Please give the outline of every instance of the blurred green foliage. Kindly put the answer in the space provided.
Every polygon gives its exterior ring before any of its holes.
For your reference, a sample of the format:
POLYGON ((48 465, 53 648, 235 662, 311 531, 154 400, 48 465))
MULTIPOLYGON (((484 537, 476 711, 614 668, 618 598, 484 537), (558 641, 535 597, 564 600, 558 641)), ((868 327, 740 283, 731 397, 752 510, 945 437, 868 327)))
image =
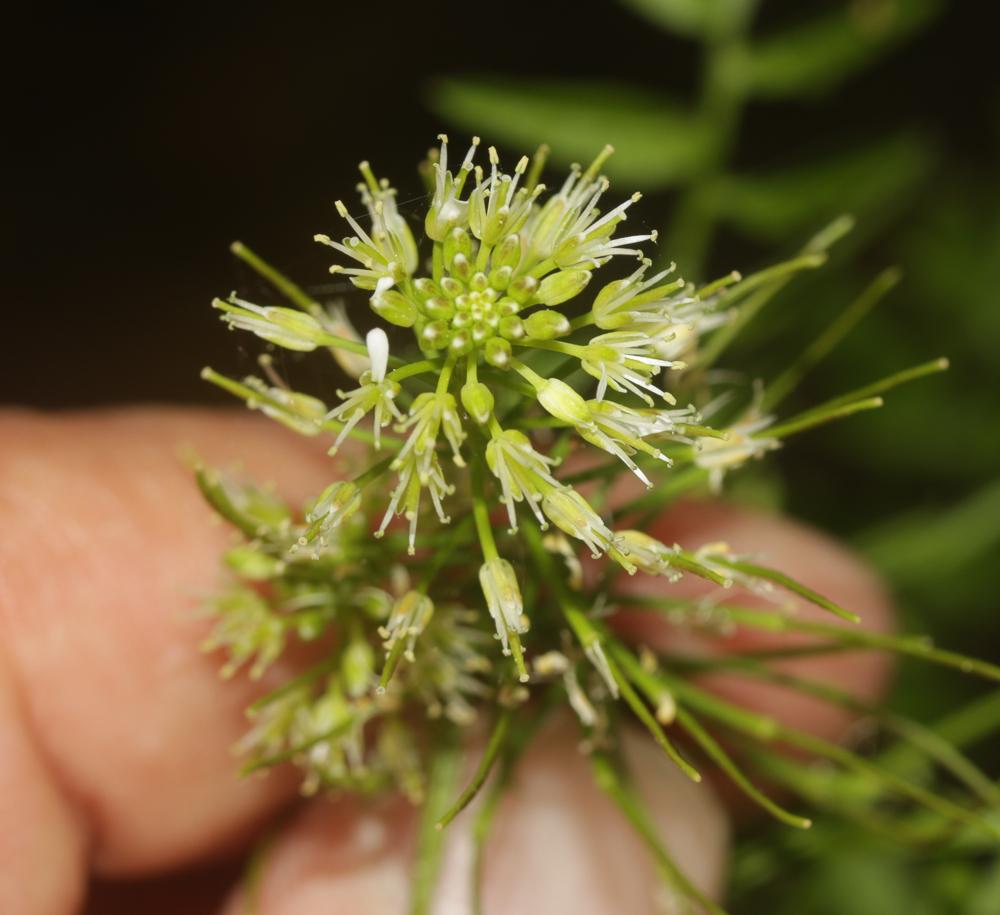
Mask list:
MULTIPOLYGON (((900 124, 892 114, 845 139, 835 118, 776 161, 756 162, 741 149, 744 129, 769 107, 784 107, 792 119, 804 104, 820 112, 847 80, 877 82, 891 52, 932 26, 949 8, 938 0, 859 0, 837 3, 764 32, 757 25, 758 0, 620 0, 636 17, 636 28, 662 29, 664 56, 693 41, 702 62, 694 94, 625 83, 480 76, 439 81, 430 88, 430 105, 453 122, 520 150, 546 140, 558 165, 587 160, 607 141, 617 147, 607 173, 621 188, 645 190, 666 213, 659 247, 688 277, 699 277, 792 252, 818 227, 842 212, 854 214, 858 229, 837 247, 830 267, 796 280, 759 315, 724 360, 754 377, 772 379, 856 298, 889 259, 903 267, 904 281, 789 396, 801 409, 940 354, 951 358, 952 371, 891 393, 887 409, 808 436, 782 454, 780 477, 765 469, 736 481, 731 496, 791 511, 853 540, 887 577, 904 612, 904 625, 950 647, 995 658, 1000 654, 1000 614, 996 613, 1000 526, 1000 194, 1000 90, 992 122, 978 125, 984 152, 978 164, 956 158, 931 125, 900 124)), ((748 836, 740 847, 731 901, 736 912, 984 915, 1000 911, 1000 858, 986 848, 941 854, 892 846, 847 821, 832 820, 805 836, 770 829, 748 836)), ((891 705, 928 723, 967 703, 985 702, 977 685, 952 675, 904 663, 891 705)), ((980 714, 967 748, 988 774, 1000 771, 995 709, 980 714)))

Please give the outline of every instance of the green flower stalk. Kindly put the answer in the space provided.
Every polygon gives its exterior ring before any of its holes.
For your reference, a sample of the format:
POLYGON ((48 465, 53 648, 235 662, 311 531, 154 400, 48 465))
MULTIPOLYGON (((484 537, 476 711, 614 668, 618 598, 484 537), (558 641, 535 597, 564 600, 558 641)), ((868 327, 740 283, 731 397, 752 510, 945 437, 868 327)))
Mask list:
MULTIPOLYGON (((849 621, 857 617, 811 589, 720 544, 666 545, 642 530, 642 519, 688 491, 721 488, 726 475, 771 452, 793 433, 881 405, 879 394, 912 376, 902 373, 788 420, 761 413, 767 394, 706 371, 751 310, 799 271, 819 266, 839 227, 817 235, 802 256, 744 279, 735 272, 700 288, 665 269, 648 277, 654 233, 623 231, 638 194, 615 200, 602 171, 610 146, 550 192, 540 182, 545 150, 505 173, 492 147, 485 168, 477 163, 478 137, 453 171, 446 136, 430 158, 429 195, 420 233, 396 204, 397 191, 362 162, 361 212, 336 202, 348 234, 315 236, 338 256, 331 270, 361 290, 378 323, 362 340, 340 306, 325 307, 240 244, 233 251, 282 291, 296 307, 260 306, 236 297, 214 303, 224 321, 275 346, 302 353, 326 350, 356 381, 356 387, 313 395, 291 390, 262 356, 266 378, 230 379, 206 368, 204 377, 304 436, 329 436, 332 480, 301 512, 263 491, 201 468, 197 481, 210 504, 243 535, 225 559, 239 581, 209 605, 217 626, 205 647, 228 652, 227 675, 246 662, 256 678, 294 641, 316 644, 323 660, 253 704, 253 728, 243 743, 250 771, 293 760, 305 770, 304 790, 399 791, 437 804, 443 760, 456 746, 454 731, 484 718, 496 727, 474 783, 454 808, 427 812, 443 825, 486 783, 492 765, 513 766, 519 744, 510 736, 562 701, 576 714, 589 746, 602 749, 594 770, 634 823, 640 820, 607 754, 625 709, 643 724, 673 763, 698 780, 677 728, 767 810, 793 825, 809 825, 764 797, 697 719, 698 714, 767 742, 777 726, 703 692, 674 661, 636 654, 604 623, 605 614, 622 603, 641 604, 614 589, 617 573, 703 578, 719 591, 702 600, 666 599, 649 607, 682 626, 798 626, 782 595, 789 592, 849 621), (771 599, 774 613, 723 609, 721 598, 736 583, 771 599), (638 478, 646 492, 624 505, 608 505, 603 494, 622 472, 638 478), (596 583, 586 583, 577 551, 611 559, 596 583), (427 737, 420 723, 425 717, 439 721, 427 737)), ((912 653, 913 642, 834 626, 817 631, 832 652, 850 644, 912 653)), ((981 823, 970 810, 891 780, 882 782, 950 822, 981 823)), ((433 877, 434 841, 417 868, 419 882, 433 877)), ((964 659, 969 670, 998 680, 1000 670, 964 659)), ((855 756, 810 746, 851 768, 855 756)), ((926 659, 960 667, 954 656, 927 650, 926 659)), ((422 883, 413 895, 417 912, 430 893, 422 883)), ((665 849, 653 853, 669 875, 665 849)))

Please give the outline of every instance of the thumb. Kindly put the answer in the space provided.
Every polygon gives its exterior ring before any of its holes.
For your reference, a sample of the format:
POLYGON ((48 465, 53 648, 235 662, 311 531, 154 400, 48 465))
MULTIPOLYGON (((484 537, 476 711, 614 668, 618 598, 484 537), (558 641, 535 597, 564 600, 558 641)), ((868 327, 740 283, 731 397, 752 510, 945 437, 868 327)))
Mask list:
MULTIPOLYGON (((486 915, 519 915, 526 912, 572 912, 576 915, 604 915, 608 912, 679 913, 684 910, 654 871, 650 858, 619 810, 594 784, 586 757, 578 750, 578 732, 571 721, 562 718, 540 733, 527 751, 500 806, 483 857, 483 910, 486 915)), ((343 910, 362 915, 394 915, 404 909, 410 888, 417 814, 400 802, 364 805, 355 799, 311 803, 279 836, 267 854, 254 894, 259 915, 320 915, 343 910)), ((626 735, 623 748, 642 802, 680 868, 703 891, 715 897, 721 892, 728 845, 728 828, 722 808, 709 787, 691 783, 640 733, 626 735)), ((436 915, 455 915, 472 911, 473 812, 465 811, 449 828, 432 912, 436 915)), ((243 889, 230 902, 225 915, 243 913, 248 900, 243 889)))

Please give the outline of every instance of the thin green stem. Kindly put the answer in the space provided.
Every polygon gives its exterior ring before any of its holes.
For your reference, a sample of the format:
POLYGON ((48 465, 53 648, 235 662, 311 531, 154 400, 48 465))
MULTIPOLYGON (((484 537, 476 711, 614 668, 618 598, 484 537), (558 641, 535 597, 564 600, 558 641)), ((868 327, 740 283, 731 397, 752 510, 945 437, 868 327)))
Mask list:
POLYGON ((387 379, 391 381, 400 382, 406 379, 422 374, 438 371, 442 369, 442 363, 435 360, 421 360, 400 366, 387 374, 387 379))
POLYGON ((658 869, 667 883, 687 899, 692 900, 712 915, 726 915, 725 911, 693 884, 673 859, 658 835, 645 806, 635 795, 630 785, 625 782, 611 759, 604 753, 596 753, 591 756, 591 764, 596 784, 611 798, 631 824, 652 855, 658 869))
POLYGON ((298 307, 317 318, 325 316, 325 311, 320 303, 306 293, 303 289, 240 241, 234 241, 230 246, 231 252, 272 285, 290 301, 298 307))
POLYGON ((892 267, 880 273, 864 290, 801 354, 791 365, 767 386, 760 408, 761 412, 768 413, 796 387, 804 376, 832 352, 837 346, 857 325, 900 281, 902 274, 898 268, 892 267))
POLYGON ((448 391, 452 375, 457 362, 458 357, 453 355, 449 355, 441 367, 436 389, 436 393, 440 395, 448 391))
POLYGON ((511 715, 510 710, 503 710, 498 717, 479 765, 471 781, 453 805, 441 816, 436 825, 438 829, 444 828, 463 810, 467 807, 483 787, 504 746, 510 725, 511 715))
POLYGON ((865 386, 832 399, 809 411, 805 415, 820 410, 838 407, 877 395, 910 381, 914 380, 944 371, 950 367, 948 358, 941 357, 898 372, 865 386))
POLYGON ((530 338, 517 341, 512 341, 514 345, 531 349, 540 349, 563 354, 576 358, 581 358, 585 355, 586 347, 579 345, 557 340, 541 340, 530 338))
POLYGON ((441 727, 430 742, 431 754, 427 793, 418 827, 413 877, 413 889, 409 911, 411 915, 428 915, 432 910, 435 892, 444 846, 443 832, 437 825, 442 813, 446 810, 461 770, 461 756, 458 740, 453 727, 441 727))
POLYGON ((881 397, 872 397, 866 399, 832 407, 825 405, 798 415, 789 420, 772 427, 761 430, 755 437, 780 439, 831 422, 845 418, 857 413, 880 408, 885 404, 881 397))

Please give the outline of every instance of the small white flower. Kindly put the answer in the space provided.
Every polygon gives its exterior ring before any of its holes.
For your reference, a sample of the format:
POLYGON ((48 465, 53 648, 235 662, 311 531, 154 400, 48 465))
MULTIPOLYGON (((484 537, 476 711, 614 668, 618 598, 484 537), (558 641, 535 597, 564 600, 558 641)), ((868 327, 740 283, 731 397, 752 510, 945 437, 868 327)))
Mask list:
POLYGON ((533 191, 518 188, 518 184, 528 167, 528 159, 525 155, 516 165, 513 177, 499 172, 499 159, 495 147, 490 147, 488 152, 491 165, 489 179, 484 179, 481 169, 476 168, 476 186, 470 195, 469 204, 469 227, 475 236, 485 244, 493 246, 505 236, 519 231, 531 214, 534 201, 544 189, 544 185, 537 185, 533 191))
POLYGON ((485 562, 481 567, 479 573, 480 584, 505 654, 509 654, 511 633, 519 634, 528 631, 528 620, 524 614, 522 598, 514 570, 509 562, 501 558, 494 558, 485 562))
POLYGON ((621 549, 638 569, 648 574, 665 576, 674 581, 681 579, 681 572, 672 565, 672 560, 677 555, 678 547, 668 547, 657 539, 640 531, 634 530, 617 531, 621 541, 621 549))
POLYGON ((411 663, 414 659, 413 651, 416 638, 423 632, 434 613, 434 606, 429 597, 417 591, 409 591, 397 600, 385 625, 379 629, 380 636, 385 640, 384 647, 390 652, 397 642, 403 639, 407 640, 405 656, 411 663))
POLYGON ((608 387, 620 393, 630 392, 639 396, 651 406, 653 402, 647 392, 653 393, 670 403, 675 403, 674 397, 652 383, 652 379, 664 368, 682 368, 683 364, 660 358, 655 352, 656 340, 645 333, 628 331, 616 331, 594 337, 586 348, 580 363, 584 370, 599 381, 596 398, 602 401, 608 387))
POLYGON ((303 538, 303 542, 310 542, 319 537, 326 538, 340 525, 357 511, 361 503, 361 493, 358 486, 351 481, 337 481, 329 486, 323 492, 306 515, 306 522, 310 525, 303 538))
POLYGON ((323 344, 327 338, 327 334, 315 317, 300 310, 275 306, 259 306, 239 298, 233 294, 227 302, 216 298, 212 304, 223 313, 222 317, 232 328, 250 331, 266 341, 291 350, 309 352, 323 344))
POLYGON ((715 493, 719 492, 726 472, 737 469, 751 459, 759 458, 767 452, 781 447, 777 439, 757 436, 774 422, 774 416, 759 417, 754 414, 750 415, 726 429, 727 439, 706 438, 701 440, 701 448, 694 457, 694 461, 697 466, 708 471, 710 488, 715 493))
POLYGON ((547 523, 539 507, 545 492, 559 485, 550 472, 550 468, 556 465, 556 461, 537 452, 531 445, 527 436, 516 430, 505 430, 494 434, 487 446, 486 455, 487 464, 501 485, 501 498, 507 509, 511 532, 517 532, 517 522, 515 504, 526 500, 543 530, 547 528, 547 523))
POLYGON ((394 417, 398 422, 406 419, 394 402, 400 391, 399 383, 386 379, 386 370, 388 358, 388 340, 383 330, 376 328, 368 333, 366 340, 371 368, 360 377, 360 387, 347 392, 338 389, 337 393, 343 402, 328 413, 325 418, 344 424, 330 452, 335 453, 354 427, 370 412, 374 411, 374 423, 375 449, 380 448, 380 431, 388 425, 394 417))
POLYGON ((612 549, 616 543, 616 537, 586 500, 573 488, 566 486, 560 486, 549 491, 542 499, 542 509, 550 521, 563 532, 584 542, 590 549, 595 558, 612 549))
POLYGON ((471 145, 456 175, 452 175, 448 168, 448 137, 442 133, 439 161, 434 164, 435 176, 435 188, 425 220, 425 232, 432 241, 443 241, 451 229, 464 223, 468 220, 469 202, 461 200, 460 196, 469 175, 472 171, 472 160, 480 141, 478 137, 474 137, 471 145))
POLYGON ((673 322, 672 312, 680 305, 696 301, 691 297, 677 292, 686 286, 684 279, 679 278, 669 283, 657 285, 675 270, 675 264, 645 280, 645 274, 652 262, 648 259, 643 259, 641 266, 627 278, 611 282, 602 288, 596 297, 592 308, 597 326, 607 330, 644 329, 651 334, 661 331, 665 325, 673 322))

